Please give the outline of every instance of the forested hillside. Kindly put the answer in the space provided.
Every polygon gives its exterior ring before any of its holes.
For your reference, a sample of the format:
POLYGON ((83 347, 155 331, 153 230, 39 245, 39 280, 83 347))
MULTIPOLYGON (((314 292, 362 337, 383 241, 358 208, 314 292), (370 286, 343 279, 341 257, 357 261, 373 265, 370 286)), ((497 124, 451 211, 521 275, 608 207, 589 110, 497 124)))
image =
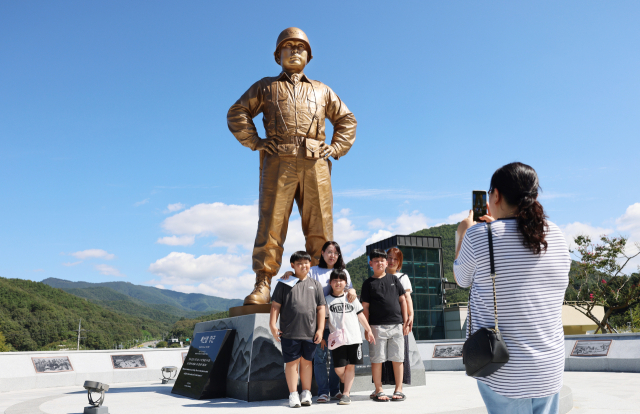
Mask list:
POLYGON ((129 316, 106 309, 87 300, 39 282, 19 279, 0 278, 0 330, 14 350, 27 351, 56 348, 58 344, 65 343, 75 345, 77 336, 76 330, 81 317, 82 321, 82 328, 89 330, 82 334, 87 337, 80 344, 87 349, 110 349, 114 344, 151 336, 157 337, 168 330, 169 324, 147 318, 129 316))

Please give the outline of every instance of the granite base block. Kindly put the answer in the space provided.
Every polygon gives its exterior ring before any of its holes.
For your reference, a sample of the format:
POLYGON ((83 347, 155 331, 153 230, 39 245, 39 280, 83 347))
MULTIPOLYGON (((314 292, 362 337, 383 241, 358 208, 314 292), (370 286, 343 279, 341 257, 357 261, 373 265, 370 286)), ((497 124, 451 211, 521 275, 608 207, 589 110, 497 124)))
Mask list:
POLYGON ((288 391, 284 371, 284 361, 282 355, 280 343, 274 340, 269 329, 269 314, 253 314, 211 321, 202 322, 195 325, 194 334, 207 331, 226 329, 235 329, 236 333, 233 344, 233 348, 227 376, 227 396, 233 398, 245 401, 256 401, 280 399, 288 397, 288 391))

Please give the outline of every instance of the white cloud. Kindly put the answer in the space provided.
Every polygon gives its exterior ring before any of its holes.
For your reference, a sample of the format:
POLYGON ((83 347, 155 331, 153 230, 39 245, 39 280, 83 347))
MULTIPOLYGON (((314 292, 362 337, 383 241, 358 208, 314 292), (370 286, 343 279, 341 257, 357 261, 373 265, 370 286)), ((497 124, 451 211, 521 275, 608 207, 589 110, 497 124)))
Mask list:
POLYGON ((391 237, 394 233, 391 232, 387 230, 382 229, 375 233, 365 240, 364 245, 365 246, 370 244, 375 243, 381 240, 391 237))
POLYGON ((120 277, 125 277, 125 275, 123 274, 117 269, 111 266, 104 264, 97 264, 99 265, 95 265, 96 270, 98 270, 101 274, 109 276, 120 277))
POLYGON ((82 260, 93 258, 99 258, 107 260, 111 260, 115 258, 115 255, 109 253, 104 250, 100 249, 89 249, 85 250, 72 253, 70 255, 82 260))
POLYGON ((244 256, 225 254, 219 254, 203 255, 196 257, 191 254, 179 252, 171 252, 170 254, 158 260, 150 265, 148 270, 161 278, 159 283, 169 285, 177 285, 206 282, 221 274, 228 276, 236 276, 247 269, 251 264, 250 257, 244 256))
MULTIPOLYGON (((619 217, 615 220, 616 228, 611 228, 597 227, 584 223, 576 222, 560 226, 565 236, 566 241, 571 249, 576 248, 573 239, 578 235, 584 235, 589 236, 594 243, 600 243, 600 237, 604 235, 612 236, 617 235, 628 237, 628 240, 625 253, 630 256, 636 254, 640 245, 640 203, 634 203, 627 208, 624 214, 619 217)), ((623 271, 625 273, 636 272, 640 267, 640 255, 629 262, 623 271)))
POLYGON ((70 262, 62 263, 63 266, 72 267, 70 266, 75 266, 82 263, 82 261, 77 261, 75 262, 70 262))
POLYGON ((469 210, 463 210, 463 211, 451 215, 447 217, 444 224, 456 224, 460 222, 469 216, 469 210))
POLYGON ((173 252, 149 265, 149 271, 160 278, 147 283, 159 286, 170 286, 174 290, 186 293, 201 293, 228 298, 237 298, 246 296, 251 290, 255 281, 255 275, 251 270, 251 259, 249 255, 214 254, 196 257, 192 254, 177 252, 173 252))
POLYGON ((403 213, 399 216, 391 227, 393 233, 398 234, 406 235, 423 229, 428 228, 427 219, 424 215, 416 210, 409 214, 403 213))
POLYGON ((160 238, 155 243, 173 246, 189 246, 194 244, 195 236, 186 235, 184 236, 168 236, 160 238))
POLYGON ((258 219, 258 205, 228 205, 220 202, 209 204, 199 204, 165 219, 162 224, 163 229, 170 234, 179 235, 193 235, 212 236, 217 239, 212 246, 219 246, 232 247, 241 246, 249 250, 253 245, 258 219))
MULTIPOLYGON (((627 247, 625 253, 630 256, 632 256, 637 253, 640 246, 640 203, 636 203, 631 205, 626 209, 625 213, 616 220, 617 229, 623 236, 628 237, 627 247)), ((625 272, 636 272, 640 270, 640 255, 631 260, 625 269, 625 272)))
POLYGON ((149 202, 150 199, 148 198, 141 201, 137 201, 139 202, 134 203, 134 207, 138 207, 145 204, 149 202))
POLYGON ((179 211, 185 208, 186 207, 184 204, 180 203, 176 203, 172 204, 168 204, 166 212, 168 212, 169 213, 179 211))
POLYGON ((613 232, 613 229, 609 228, 595 227, 588 224, 576 222, 565 225, 559 226, 564 234, 566 242, 570 249, 575 249, 574 239, 576 236, 581 235, 589 236, 593 242, 598 242, 600 237, 603 235, 607 235, 613 232))
POLYGON ((374 229, 378 229, 386 227, 385 222, 378 218, 375 219, 367 223, 369 228, 374 229))
POLYGON ((160 284, 156 284, 158 285, 153 286, 159 289, 166 289, 164 285, 160 284))
POLYGON ((636 203, 629 206, 624 214, 616 220, 617 229, 622 232, 626 232, 630 233, 630 236, 637 239, 640 239, 640 203, 636 203))
POLYGON ((390 237, 395 234, 388 230, 380 229, 372 235, 365 240, 358 248, 353 250, 349 255, 345 254, 345 260, 348 261, 364 253, 365 253, 367 245, 371 244, 390 237))
POLYGON ((356 229, 355 225, 347 218, 343 217, 338 219, 334 221, 334 239, 340 243, 344 243, 344 244, 359 240, 367 236, 368 232, 356 229))

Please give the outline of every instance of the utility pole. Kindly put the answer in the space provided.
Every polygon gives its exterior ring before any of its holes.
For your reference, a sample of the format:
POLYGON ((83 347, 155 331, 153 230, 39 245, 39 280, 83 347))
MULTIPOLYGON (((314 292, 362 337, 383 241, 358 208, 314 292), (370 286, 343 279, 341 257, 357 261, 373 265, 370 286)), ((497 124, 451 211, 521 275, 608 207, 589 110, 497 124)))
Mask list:
MULTIPOLYGON (((77 343, 77 350, 79 351, 80 338, 81 339, 86 339, 86 337, 81 337, 81 333, 84 332, 89 332, 89 330, 81 329, 81 319, 80 317, 79 326, 77 332, 78 332, 77 343)), ((76 332, 74 329, 72 332, 76 332)))

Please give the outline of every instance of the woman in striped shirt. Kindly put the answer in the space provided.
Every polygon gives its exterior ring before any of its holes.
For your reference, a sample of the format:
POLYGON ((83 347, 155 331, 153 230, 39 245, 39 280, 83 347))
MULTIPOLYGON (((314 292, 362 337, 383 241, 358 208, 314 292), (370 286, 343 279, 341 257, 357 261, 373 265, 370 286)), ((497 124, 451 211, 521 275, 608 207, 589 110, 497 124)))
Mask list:
MULTIPOLYGON (((559 396, 564 368, 564 335, 561 317, 564 295, 567 285, 571 260, 562 232, 556 225, 548 221, 542 206, 537 200, 539 188, 538 178, 534 169, 522 163, 511 163, 500 168, 492 176, 488 199, 489 214, 480 219, 491 224, 496 275, 495 279, 499 327, 510 354, 509 362, 490 376, 477 378, 479 389, 489 413, 530 414, 556 414, 559 410, 559 396)), ((465 288, 471 286, 470 299, 474 332, 481 327, 494 327, 493 287, 490 272, 487 224, 474 223, 472 210, 468 217, 460 223, 457 230, 459 238, 454 265, 454 274, 458 285, 465 288)))

